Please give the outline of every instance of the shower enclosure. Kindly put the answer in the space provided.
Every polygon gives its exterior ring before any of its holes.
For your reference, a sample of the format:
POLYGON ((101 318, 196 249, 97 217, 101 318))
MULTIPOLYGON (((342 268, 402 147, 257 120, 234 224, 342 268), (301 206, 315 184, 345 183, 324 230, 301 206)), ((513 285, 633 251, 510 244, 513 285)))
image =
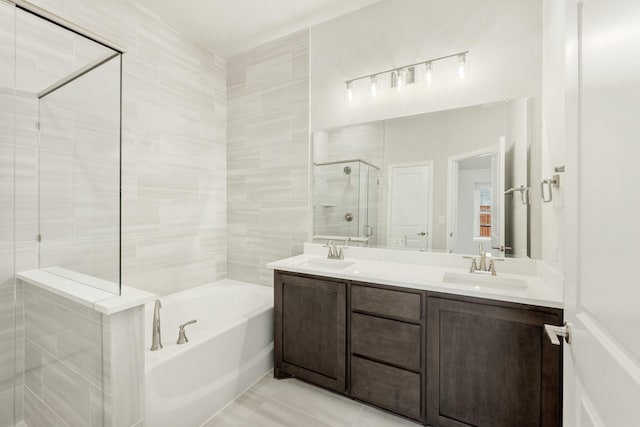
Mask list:
POLYGON ((0 0, 0 427, 56 425, 104 425, 101 319, 48 291, 16 279, 16 273, 35 270, 116 295, 120 292, 121 65, 122 51, 102 40, 85 36, 87 32, 28 3, 0 0))
POLYGON ((369 163, 359 159, 320 163, 314 163, 313 168, 314 233, 313 240, 317 243, 325 243, 330 240, 339 242, 349 238, 349 244, 355 246, 376 246, 378 237, 379 168, 369 163))

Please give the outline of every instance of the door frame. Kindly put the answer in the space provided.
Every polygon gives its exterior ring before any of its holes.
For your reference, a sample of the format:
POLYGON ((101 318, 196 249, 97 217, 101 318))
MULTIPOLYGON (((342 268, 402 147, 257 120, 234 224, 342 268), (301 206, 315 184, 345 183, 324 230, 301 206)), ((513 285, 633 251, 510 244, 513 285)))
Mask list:
MULTIPOLYGON (((475 157, 481 155, 487 155, 495 152, 495 146, 490 146, 485 148, 469 151, 448 157, 447 178, 447 192, 446 243, 446 249, 447 253, 453 253, 453 236, 457 236, 457 220, 458 206, 457 202, 458 172, 458 165, 459 161, 470 157, 475 157)), ((499 137, 504 139, 504 136, 499 137)))
POLYGON ((426 251, 432 251, 433 247, 433 219, 434 185, 433 181, 434 177, 434 160, 428 160, 426 161, 399 163, 395 163, 387 165, 388 181, 386 195, 387 199, 386 220, 386 236, 387 244, 390 240, 392 219, 391 210, 392 191, 393 187, 392 183, 393 177, 393 169, 396 168, 422 166, 428 166, 428 191, 427 224, 427 246, 426 251))

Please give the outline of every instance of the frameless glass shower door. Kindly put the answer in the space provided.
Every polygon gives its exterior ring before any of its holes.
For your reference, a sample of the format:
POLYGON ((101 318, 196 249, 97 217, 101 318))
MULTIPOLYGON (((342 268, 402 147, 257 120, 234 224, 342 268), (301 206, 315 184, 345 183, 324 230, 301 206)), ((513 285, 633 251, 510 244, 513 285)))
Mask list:
POLYGON ((19 169, 26 179, 16 195, 24 207, 24 216, 18 218, 22 232, 18 240, 33 244, 37 264, 33 267, 117 294, 120 290, 120 115, 121 56, 119 52, 19 8, 16 15, 16 90, 20 111, 20 119, 25 129, 19 136, 22 163, 19 169))
POLYGON ((356 246, 367 246, 376 245, 378 217, 378 169, 374 166, 360 160, 340 161, 314 164, 313 168, 314 232, 314 242, 323 242, 333 240, 350 239, 350 244, 356 246))
POLYGON ((95 287, 116 295, 120 293, 120 175, 121 135, 121 52, 80 34, 85 32, 54 23, 51 15, 30 5, 0 0, 0 426, 81 425, 102 426, 105 422, 102 317, 84 306, 29 283, 15 279, 18 273, 38 269, 78 284, 95 287))
POLYGON ((16 367, 16 357, 21 351, 17 347, 16 334, 22 334, 22 329, 19 323, 18 303, 21 296, 16 288, 15 277, 16 254, 15 249, 15 192, 16 188, 15 165, 16 156, 15 133, 15 105, 14 101, 15 79, 15 5, 0 1, 0 427, 14 426, 17 419, 17 413, 21 412, 21 399, 16 399, 16 391, 21 385, 17 382, 16 367))

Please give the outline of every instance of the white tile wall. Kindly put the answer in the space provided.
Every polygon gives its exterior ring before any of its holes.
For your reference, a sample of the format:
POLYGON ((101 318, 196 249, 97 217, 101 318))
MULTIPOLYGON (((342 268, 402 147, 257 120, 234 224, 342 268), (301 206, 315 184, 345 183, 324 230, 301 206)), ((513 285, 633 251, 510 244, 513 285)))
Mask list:
MULTIPOLYGON (((20 342, 25 342, 24 383, 24 422, 31 427, 49 426, 108 427, 133 426, 143 420, 144 348, 144 305, 107 316, 29 284, 25 284, 25 336, 20 342)), ((6 368, 0 359, 0 373, 6 368)))
POLYGON ((102 320, 100 315, 85 307, 62 298, 31 285, 24 284, 25 326, 25 338, 24 399, 25 405, 24 420, 28 426, 68 425, 73 426, 102 426, 103 412, 102 320))
POLYGON ((269 285, 273 283, 273 273, 264 267, 267 263, 302 252, 302 245, 308 238, 308 223, 310 214, 308 206, 308 159, 309 155, 308 84, 309 75, 308 60, 308 31, 302 31, 265 44, 228 59, 227 76, 228 98, 228 176, 227 180, 228 196, 227 202, 228 278, 269 285))
MULTIPOLYGON (((123 64, 123 233, 122 238, 123 284, 164 295, 226 277, 226 115, 226 64, 224 60, 191 42, 150 12, 128 1, 110 0, 39 0, 34 3, 122 45, 127 49, 123 64)), ((51 140, 51 144, 64 144, 64 133, 51 140)))
MULTIPOLYGON (((226 274, 226 62, 186 39, 155 16, 125 0, 41 0, 34 3, 127 47, 123 65, 123 283, 163 295, 223 278, 226 274)), ((100 345, 99 319, 78 312, 62 302, 29 292, 26 315, 22 315, 22 289, 14 289, 14 269, 25 270, 37 267, 37 248, 34 239, 37 228, 37 131, 34 125, 38 114, 36 99, 25 96, 14 99, 10 90, 13 83, 12 49, 0 48, 0 207, 0 308, 0 427, 22 419, 30 426, 68 425, 102 425, 102 383, 96 359, 100 345), (17 362, 13 363, 13 332, 15 321, 17 362), (23 386, 23 355, 28 357, 25 379, 29 384, 23 386), (16 215, 12 215, 15 163, 16 215), (26 317, 30 326, 27 338, 20 320, 26 317)), ((46 152, 43 167, 54 164, 51 177, 45 183, 56 196, 42 201, 52 209, 45 225, 53 235, 64 232, 70 226, 64 202, 69 192, 93 194, 102 188, 79 178, 74 171, 74 157, 61 157, 73 140, 67 130, 52 126, 40 141, 46 152)), ((113 253, 118 249, 106 237, 100 245, 72 245, 67 241, 52 241, 43 253, 43 262, 57 264, 66 260, 54 258, 60 254, 85 264, 101 253, 113 253)), ((114 425, 140 424, 141 406, 131 405, 128 412, 112 416, 114 425)), ((75 134, 84 142, 80 149, 100 150, 95 131, 75 134)), ((20 82, 26 88, 42 85, 47 77, 23 72, 20 82)), ((124 386, 121 378, 108 380, 104 387, 116 384, 136 396, 140 375, 137 382, 124 386)), ((0 36, 5 40, 14 16, 1 14, 0 36)), ((96 224, 89 222, 72 224, 81 235, 92 235, 96 224)), ((93 198, 84 198, 78 209, 92 209, 102 206, 93 198)), ((106 393, 107 410, 119 407, 106 393)), ((81 57, 87 53, 80 45, 74 50, 81 57)), ((61 119, 70 111, 56 110, 61 119)), ((100 166, 87 161, 86 166, 94 169, 100 166)))

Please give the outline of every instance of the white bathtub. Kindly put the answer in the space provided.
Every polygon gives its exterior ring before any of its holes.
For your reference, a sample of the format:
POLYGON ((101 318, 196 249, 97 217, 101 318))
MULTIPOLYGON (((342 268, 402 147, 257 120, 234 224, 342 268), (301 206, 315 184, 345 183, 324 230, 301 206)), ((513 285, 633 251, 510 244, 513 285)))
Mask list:
POLYGON ((273 292, 271 288, 230 280, 217 282, 161 298, 161 326, 163 350, 150 352, 153 303, 146 306, 146 330, 145 425, 155 427, 197 427, 201 425, 273 367, 273 292), (197 323, 185 327, 189 342, 183 345, 177 345, 178 325, 197 318, 197 323))

